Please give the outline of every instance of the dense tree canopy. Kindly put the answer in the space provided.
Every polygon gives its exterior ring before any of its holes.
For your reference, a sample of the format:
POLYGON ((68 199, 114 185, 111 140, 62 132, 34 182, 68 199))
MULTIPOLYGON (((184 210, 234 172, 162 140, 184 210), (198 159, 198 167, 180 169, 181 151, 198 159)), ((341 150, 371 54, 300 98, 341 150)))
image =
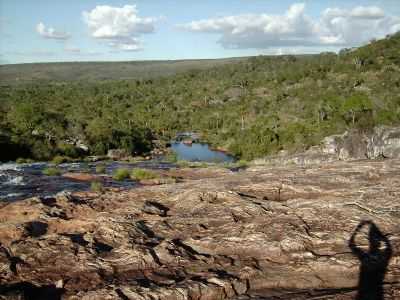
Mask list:
POLYGON ((400 34, 387 38, 355 50, 342 51, 339 55, 332 53, 306 56, 254 57, 204 70, 193 70, 171 76, 139 80, 124 80, 89 82, 52 82, 15 86, 2 86, 0 94, 0 136, 10 144, 29 150, 29 154, 37 159, 47 159, 58 154, 74 156, 83 155, 72 146, 78 142, 88 145, 90 153, 101 154, 112 148, 123 148, 132 153, 142 153, 151 149, 153 139, 170 139, 178 131, 199 131, 211 144, 225 148, 239 157, 249 159, 274 153, 283 149, 291 151, 301 150, 318 143, 324 136, 342 132, 350 127, 369 128, 378 124, 400 124, 400 34))

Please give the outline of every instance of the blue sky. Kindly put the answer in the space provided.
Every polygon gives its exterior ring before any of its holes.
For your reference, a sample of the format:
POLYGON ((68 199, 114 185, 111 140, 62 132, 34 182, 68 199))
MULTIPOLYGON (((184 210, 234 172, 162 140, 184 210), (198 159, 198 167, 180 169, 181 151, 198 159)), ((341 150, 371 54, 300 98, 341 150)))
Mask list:
POLYGON ((178 0, 150 0, 122 1, 70 0, 66 1, 44 0, 0 0, 0 64, 17 63, 63 61, 94 61, 168 59, 213 58, 267 54, 306 53, 317 53, 323 51, 336 51, 341 48, 361 45, 372 38, 379 38, 396 31, 400 30, 400 0, 384 0, 358 1, 346 0, 326 1, 310 0, 306 1, 272 0, 204 0, 200 1, 178 0))

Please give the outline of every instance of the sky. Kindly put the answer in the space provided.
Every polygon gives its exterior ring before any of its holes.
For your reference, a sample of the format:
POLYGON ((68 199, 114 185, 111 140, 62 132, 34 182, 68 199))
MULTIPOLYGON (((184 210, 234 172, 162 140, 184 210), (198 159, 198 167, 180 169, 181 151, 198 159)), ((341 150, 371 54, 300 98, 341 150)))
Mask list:
POLYGON ((0 0, 0 64, 67 61, 108 61, 196 59, 234 57, 241 56, 316 53, 363 45, 374 38, 381 38, 400 30, 400 0, 307 0, 301 1, 275 0, 103 0, 0 0))

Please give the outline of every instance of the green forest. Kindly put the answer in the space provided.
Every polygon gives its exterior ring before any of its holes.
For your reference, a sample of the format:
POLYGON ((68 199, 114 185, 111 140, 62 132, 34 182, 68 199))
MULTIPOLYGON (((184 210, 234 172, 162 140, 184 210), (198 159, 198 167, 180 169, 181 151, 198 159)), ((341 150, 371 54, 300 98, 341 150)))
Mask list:
POLYGON ((322 53, 318 55, 282 56, 260 56, 237 60, 201 69, 189 69, 171 74, 142 78, 95 80, 51 80, 18 84, 2 84, 0 94, 0 160, 6 160, 21 157, 47 161, 57 155, 63 155, 75 158, 90 154, 97 155, 105 154, 109 149, 122 148, 135 155, 145 153, 153 148, 152 140, 168 141, 179 131, 199 131, 211 145, 225 149, 238 158, 248 160, 286 150, 290 152, 301 151, 319 143, 325 136, 342 132, 350 128, 369 130, 377 125, 384 124, 389 125, 400 124, 400 32, 382 40, 372 41, 367 45, 356 49, 345 49, 337 53, 322 53), (74 145, 79 142, 89 147, 87 154, 74 145))

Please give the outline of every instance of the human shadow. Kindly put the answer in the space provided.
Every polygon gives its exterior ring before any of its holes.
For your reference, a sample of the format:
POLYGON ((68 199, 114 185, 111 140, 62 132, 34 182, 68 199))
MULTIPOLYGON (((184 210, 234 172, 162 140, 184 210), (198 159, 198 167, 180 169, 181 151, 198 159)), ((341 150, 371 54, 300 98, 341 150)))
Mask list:
POLYGON ((392 255, 392 248, 388 239, 372 221, 362 221, 357 227, 351 237, 348 244, 352 252, 361 262, 360 269, 357 300, 384 300, 383 283, 388 264, 392 255), (369 249, 365 250, 358 246, 355 241, 357 235, 364 226, 368 226, 369 228, 368 235, 369 249))

